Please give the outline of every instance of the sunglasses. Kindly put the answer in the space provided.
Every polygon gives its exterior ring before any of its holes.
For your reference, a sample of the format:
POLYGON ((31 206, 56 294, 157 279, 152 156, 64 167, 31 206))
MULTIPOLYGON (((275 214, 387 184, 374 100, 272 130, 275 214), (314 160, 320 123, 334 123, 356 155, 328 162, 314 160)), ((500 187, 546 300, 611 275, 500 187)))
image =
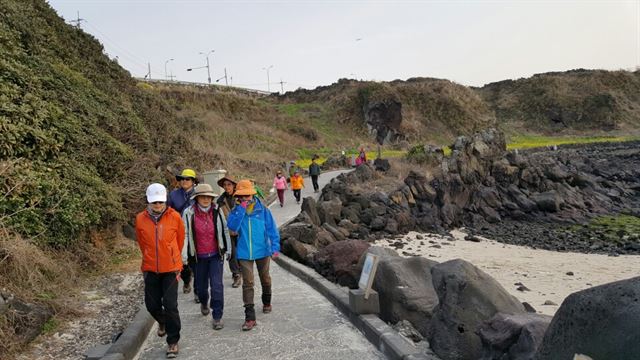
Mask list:
POLYGON ((157 201, 150 203, 156 205, 160 204, 164 204, 166 202, 162 201, 157 201))

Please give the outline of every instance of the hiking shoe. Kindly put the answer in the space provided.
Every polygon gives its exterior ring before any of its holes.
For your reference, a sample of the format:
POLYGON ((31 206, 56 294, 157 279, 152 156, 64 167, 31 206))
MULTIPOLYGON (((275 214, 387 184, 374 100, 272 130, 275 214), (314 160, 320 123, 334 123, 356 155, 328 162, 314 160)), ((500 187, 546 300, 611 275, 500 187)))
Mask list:
POLYGON ((233 277, 233 281, 232 286, 233 288, 237 288, 241 286, 242 282, 240 275, 234 275, 233 277))
POLYGON ((248 331, 252 329, 256 326, 256 321, 254 320, 246 320, 242 326, 242 330, 244 331, 248 331))
POLYGON ((183 293, 186 294, 190 293, 192 289, 190 283, 185 283, 183 287, 183 293))
POLYGON ((266 313, 271 313, 272 311, 272 305, 268 304, 264 305, 263 306, 263 313, 268 314, 266 313))
POLYGON ((200 301, 198 295, 194 293, 194 301, 196 304, 200 303, 200 301))
POLYGON ((213 322, 213 329, 216 330, 220 330, 224 328, 224 321, 223 323, 222 319, 217 319, 219 320, 214 319, 213 322))
POLYGON ((166 353, 166 357, 169 358, 176 358, 179 352, 178 344, 177 343, 168 345, 166 353))
POLYGON ((207 315, 210 313, 210 309, 209 308, 206 304, 202 303, 200 305, 202 315, 206 316, 207 315))
POLYGON ((166 335, 166 331, 165 326, 164 324, 158 324, 157 336, 158 335, 160 337, 164 337, 166 335))

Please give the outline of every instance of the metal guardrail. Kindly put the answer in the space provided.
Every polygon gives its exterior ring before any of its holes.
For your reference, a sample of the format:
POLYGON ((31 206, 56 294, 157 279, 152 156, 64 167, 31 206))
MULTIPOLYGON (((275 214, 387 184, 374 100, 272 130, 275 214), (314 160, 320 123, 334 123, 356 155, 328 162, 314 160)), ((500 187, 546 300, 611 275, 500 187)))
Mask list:
POLYGON ((194 86, 198 87, 219 88, 217 89, 233 90, 241 92, 249 93, 254 95, 263 96, 268 96, 276 93, 272 92, 266 91, 248 88, 232 86, 216 84, 212 84, 196 82, 181 81, 175 80, 151 79, 147 79, 143 78, 135 77, 135 79, 141 82, 154 83, 158 83, 172 85, 194 86))

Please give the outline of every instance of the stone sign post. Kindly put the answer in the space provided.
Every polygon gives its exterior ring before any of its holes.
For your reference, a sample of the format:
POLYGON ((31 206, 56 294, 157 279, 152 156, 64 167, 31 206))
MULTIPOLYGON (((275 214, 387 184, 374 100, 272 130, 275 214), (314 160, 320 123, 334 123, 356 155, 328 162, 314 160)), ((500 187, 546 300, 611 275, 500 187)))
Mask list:
POLYGON ((349 290, 349 302, 351 310, 358 314, 379 314, 379 302, 378 293, 372 289, 373 282, 377 268, 379 256, 373 254, 367 253, 358 285, 359 289, 353 289, 349 290))

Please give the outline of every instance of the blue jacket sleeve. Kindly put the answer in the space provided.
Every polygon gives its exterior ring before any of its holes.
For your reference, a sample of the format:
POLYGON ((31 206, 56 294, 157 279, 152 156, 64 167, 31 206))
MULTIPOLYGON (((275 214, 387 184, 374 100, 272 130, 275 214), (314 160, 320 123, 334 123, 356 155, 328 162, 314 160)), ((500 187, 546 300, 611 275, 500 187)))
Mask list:
POLYGON ((175 205, 173 200, 172 197, 173 197, 174 191, 171 191, 168 195, 166 204, 167 206, 175 209, 175 205))
POLYGON ((278 229, 274 219, 269 209, 265 208, 265 223, 266 233, 271 243, 271 253, 280 252, 280 237, 278 229))
POLYGON ((227 221, 227 225, 228 229, 235 232, 239 232, 242 222, 246 212, 246 209, 241 206, 235 206, 229 215, 227 221))

